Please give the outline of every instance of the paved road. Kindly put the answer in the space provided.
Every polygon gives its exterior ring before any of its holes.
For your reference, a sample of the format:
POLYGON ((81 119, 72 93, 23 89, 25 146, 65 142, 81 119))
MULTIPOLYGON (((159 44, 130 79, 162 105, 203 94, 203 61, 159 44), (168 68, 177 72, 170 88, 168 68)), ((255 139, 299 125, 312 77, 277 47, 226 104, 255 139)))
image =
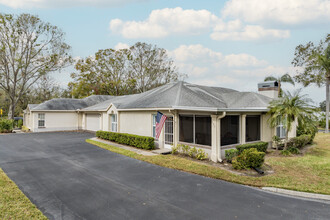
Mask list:
POLYGON ((49 219, 172 219, 330 219, 330 204, 287 197, 268 193, 248 187, 186 173, 153 165, 110 152, 84 142, 85 138, 91 138, 92 134, 71 132, 73 133, 43 133, 0 135, 0 166, 7 174, 49 219))

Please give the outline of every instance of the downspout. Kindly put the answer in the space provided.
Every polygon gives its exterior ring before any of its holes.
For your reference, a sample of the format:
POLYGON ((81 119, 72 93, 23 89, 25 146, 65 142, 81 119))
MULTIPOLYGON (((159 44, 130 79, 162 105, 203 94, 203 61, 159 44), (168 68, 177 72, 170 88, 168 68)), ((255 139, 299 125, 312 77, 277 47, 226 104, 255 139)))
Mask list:
MULTIPOLYGON (((217 154, 217 158, 218 162, 222 162, 221 155, 221 148, 220 150, 221 147, 219 142, 219 147, 220 148, 216 147, 216 151, 220 151, 215 153, 217 154)), ((226 116, 226 112, 223 112, 221 116, 220 114, 217 118, 217 121, 220 119, 224 118, 226 116)))

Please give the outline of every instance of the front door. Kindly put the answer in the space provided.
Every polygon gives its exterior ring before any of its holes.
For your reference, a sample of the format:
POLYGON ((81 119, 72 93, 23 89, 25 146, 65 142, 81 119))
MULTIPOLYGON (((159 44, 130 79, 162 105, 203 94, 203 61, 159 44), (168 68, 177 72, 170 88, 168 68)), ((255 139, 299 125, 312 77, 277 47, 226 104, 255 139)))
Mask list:
POLYGON ((165 137, 164 139, 165 141, 164 148, 171 149, 173 144, 173 129, 174 131, 173 126, 174 128, 173 123, 173 118, 174 117, 168 116, 166 120, 164 125, 165 127, 164 133, 165 137))

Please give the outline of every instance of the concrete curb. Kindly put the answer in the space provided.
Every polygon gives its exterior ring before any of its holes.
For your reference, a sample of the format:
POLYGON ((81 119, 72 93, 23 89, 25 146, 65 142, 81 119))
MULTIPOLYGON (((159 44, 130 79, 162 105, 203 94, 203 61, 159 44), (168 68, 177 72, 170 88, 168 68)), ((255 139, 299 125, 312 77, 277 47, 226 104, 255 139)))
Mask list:
POLYGON ((288 195, 301 197, 306 198, 314 199, 325 200, 330 201, 330 195, 319 194, 303 192, 288 190, 279 188, 271 187, 263 187, 260 189, 267 191, 279 193, 288 195))

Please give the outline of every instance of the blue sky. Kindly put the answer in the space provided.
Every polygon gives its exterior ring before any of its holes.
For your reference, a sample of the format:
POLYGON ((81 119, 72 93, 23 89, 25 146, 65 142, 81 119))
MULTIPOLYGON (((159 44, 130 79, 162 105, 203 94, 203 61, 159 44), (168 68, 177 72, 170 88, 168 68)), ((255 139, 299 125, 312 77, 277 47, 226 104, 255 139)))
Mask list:
MULTIPOLYGON (((287 73, 295 76, 295 70, 291 64, 296 46, 311 41, 317 42, 325 37, 330 31, 330 1, 322 0, 248 0, 230 0, 224 1, 206 0, 202 1, 186 0, 76 0, 69 1, 60 0, 0 0, 0 13, 29 13, 38 15, 41 19, 59 27, 66 33, 66 42, 72 46, 72 56, 77 57, 88 57, 100 49, 113 48, 122 48, 139 41, 153 44, 166 49, 178 67, 179 71, 188 75, 187 81, 192 83, 216 86, 228 87, 243 91, 256 91, 258 82, 262 81, 265 76, 272 75, 276 76, 287 73)), ((317 103, 325 99, 325 88, 312 87, 302 89, 307 94, 317 103)), ((64 86, 71 80, 69 75, 73 68, 69 68, 53 75, 60 85, 64 86)), ((284 85, 285 89, 293 90, 302 87, 299 85, 294 86, 284 85)))

